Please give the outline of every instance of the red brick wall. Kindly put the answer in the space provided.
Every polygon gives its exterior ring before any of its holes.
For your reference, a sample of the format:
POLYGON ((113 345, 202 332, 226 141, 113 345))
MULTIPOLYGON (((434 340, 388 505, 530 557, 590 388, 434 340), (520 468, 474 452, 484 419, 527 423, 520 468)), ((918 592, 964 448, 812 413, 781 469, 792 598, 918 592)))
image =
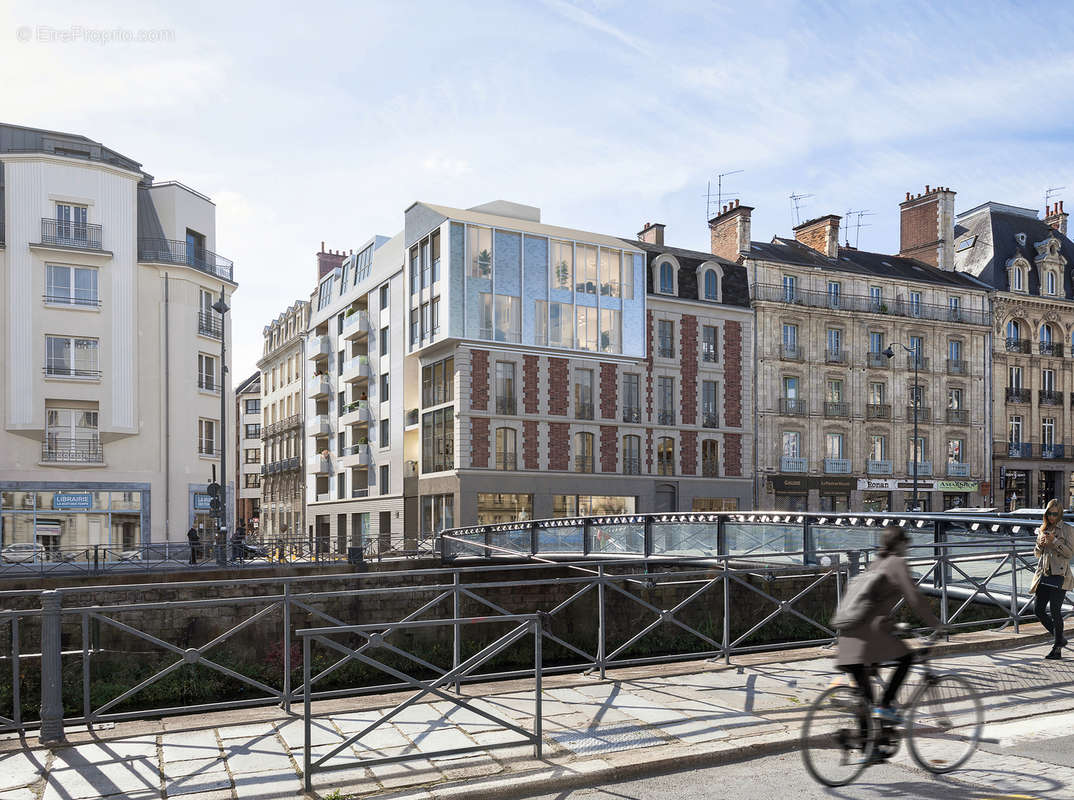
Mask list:
POLYGON ((471 350, 471 398, 470 405, 473 410, 488 411, 489 389, 489 352, 484 350, 471 350))
POLYGON ((682 315, 680 323, 680 352, 682 425, 695 425, 697 420, 697 379, 698 371, 697 318, 692 315, 682 315))
POLYGON ((696 475, 697 451, 697 433, 694 431, 682 431, 680 434, 680 470, 682 475, 696 475))
POLYGON ((538 414, 538 357, 534 355, 525 355, 523 366, 523 403, 526 414, 538 414))
POLYGON ((724 462, 723 467, 725 476, 742 476, 741 434, 724 434, 724 462))
POLYGON ((937 246, 939 242, 938 219, 938 195, 933 195, 917 204, 902 208, 900 223, 900 255, 916 258, 937 267, 937 246))
POLYGON ((654 331, 654 324, 653 315, 651 310, 647 310, 646 331, 646 344, 647 358, 646 377, 645 396, 646 410, 645 412, 647 420, 651 420, 653 409, 653 373, 654 331))
POLYGON ((724 377, 725 381, 724 404, 724 424, 728 427, 741 427, 742 423, 742 328, 741 323, 734 321, 727 321, 724 325, 724 356, 725 362, 724 377))
POLYGON ((653 471, 654 454, 653 430, 651 429, 646 429, 646 457, 645 461, 646 465, 646 472, 651 475, 653 471))
POLYGON ((602 363, 600 369, 600 418, 615 419, 617 406, 618 371, 616 365, 612 364, 602 363))
POLYGON ((524 468, 530 470, 534 470, 538 468, 538 423, 534 420, 523 420, 523 458, 524 468))
POLYGON ((471 417, 471 432, 472 466, 482 468, 489 466, 490 443, 489 422, 488 417, 471 417))
POLYGON ((549 376, 548 387, 549 407, 548 414, 553 415, 567 415, 570 388, 568 377, 568 360, 561 358, 548 358, 548 372, 549 376))
POLYGON ((555 471, 568 471, 570 461, 570 423, 562 422, 548 422, 549 432, 548 457, 548 469, 555 471))
POLYGON ((618 430, 617 426, 608 426, 602 425, 600 428, 600 444, 599 442, 601 471, 613 473, 617 472, 618 464, 618 430))

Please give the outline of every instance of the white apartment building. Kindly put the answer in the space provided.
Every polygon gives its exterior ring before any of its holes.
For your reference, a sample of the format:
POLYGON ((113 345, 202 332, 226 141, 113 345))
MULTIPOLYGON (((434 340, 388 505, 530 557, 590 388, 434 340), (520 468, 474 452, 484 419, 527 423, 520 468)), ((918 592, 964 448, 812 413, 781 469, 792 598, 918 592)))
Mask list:
POLYGON ((3 544, 35 541, 48 551, 102 545, 125 549, 145 542, 183 541, 190 525, 209 525, 207 486, 213 467, 219 473, 222 372, 219 360, 221 337, 231 338, 230 325, 210 308, 223 291, 229 300, 235 288, 231 262, 216 254, 215 206, 209 198, 177 182, 156 183, 136 162, 84 136, 0 124, 0 399, 0 530, 3 544))
POLYGON ((238 495, 236 502, 236 525, 243 525, 248 535, 259 531, 261 492, 262 463, 261 420, 261 372, 255 372, 237 386, 235 392, 235 411, 237 423, 232 437, 236 445, 231 456, 238 495))

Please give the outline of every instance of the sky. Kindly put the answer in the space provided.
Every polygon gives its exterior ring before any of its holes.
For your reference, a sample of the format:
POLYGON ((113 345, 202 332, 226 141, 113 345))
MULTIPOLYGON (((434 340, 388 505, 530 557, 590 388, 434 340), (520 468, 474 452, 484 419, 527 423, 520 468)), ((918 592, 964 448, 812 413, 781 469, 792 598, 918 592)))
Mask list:
POLYGON ((323 2, 99 2, 76 5, 8 0, 0 5, 0 121, 83 134, 139 161, 158 180, 178 180, 210 196, 217 205, 217 252, 233 260, 239 288, 232 301, 235 380, 248 376, 261 354, 263 325, 315 288, 317 249, 351 250, 377 234, 393 235, 403 227, 402 210, 418 199, 462 208, 501 198, 539 206, 547 223, 631 237, 648 221, 665 223, 669 245, 708 250, 707 187, 725 172, 724 196, 754 207, 753 239, 791 234, 796 215, 790 195, 801 194, 800 219, 865 210, 864 226, 841 234, 866 250, 898 250, 898 201, 930 184, 952 187, 960 211, 989 200, 1042 209, 1047 188, 1074 209, 1074 16, 1064 2, 917 2, 667 1, 652 5, 606 0, 323 2))

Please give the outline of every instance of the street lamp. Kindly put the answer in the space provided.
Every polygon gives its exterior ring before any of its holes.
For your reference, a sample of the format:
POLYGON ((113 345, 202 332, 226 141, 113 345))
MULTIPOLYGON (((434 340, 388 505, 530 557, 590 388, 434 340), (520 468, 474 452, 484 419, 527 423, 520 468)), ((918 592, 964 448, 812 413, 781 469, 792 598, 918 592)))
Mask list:
MULTIPOLYGON (((913 459, 912 463, 913 479, 913 490, 912 511, 919 511, 918 477, 919 449, 918 427, 919 415, 920 391, 918 377, 920 361, 920 354, 916 348, 909 347, 902 343, 898 343, 912 358, 914 370, 914 387, 912 395, 913 401, 913 459)), ((883 353, 889 360, 896 355, 893 345, 889 345, 883 353)))
POLYGON ((220 507, 218 521, 218 535, 217 560, 221 563, 227 560, 227 483, 226 454, 227 448, 226 425, 227 408, 226 377, 228 370, 226 363, 225 315, 230 309, 226 302, 224 294, 226 287, 222 285, 219 299, 210 307, 220 315, 221 329, 220 414, 220 461, 221 465, 220 492, 220 507))

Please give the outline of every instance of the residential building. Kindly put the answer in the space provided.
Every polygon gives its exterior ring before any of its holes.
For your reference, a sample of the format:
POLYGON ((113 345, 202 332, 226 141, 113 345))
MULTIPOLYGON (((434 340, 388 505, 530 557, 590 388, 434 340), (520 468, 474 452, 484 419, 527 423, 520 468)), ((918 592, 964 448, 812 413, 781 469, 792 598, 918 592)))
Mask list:
POLYGON ((233 458, 236 492, 236 525, 243 525, 248 535, 255 535, 259 531, 262 469, 261 372, 255 372, 235 388, 235 424, 234 438, 235 444, 233 458))
MULTIPOLYGON (((755 461, 758 507, 783 510, 854 511, 904 510, 912 506, 916 476, 919 508, 930 510, 981 505, 981 484, 989 475, 988 357, 991 320, 986 286, 969 275, 954 272, 950 258, 943 268, 914 258, 867 252, 839 244, 840 217, 831 214, 796 226, 794 240, 776 237, 768 244, 749 240, 751 208, 733 202, 710 221, 713 251, 728 259, 737 257, 749 271, 755 320, 756 371, 755 461)), ((925 213, 913 203, 902 206, 904 238, 925 213)), ((945 219, 934 207, 932 236, 915 243, 922 254, 938 250, 937 219, 945 219)))
POLYGON ((304 346, 310 310, 309 302, 299 299, 263 328, 263 357, 256 363, 260 373, 261 405, 261 503, 259 532, 263 540, 274 540, 303 534, 305 515, 305 452, 304 443, 305 405, 303 390, 306 373, 304 346))
POLYGON ((231 340, 230 320, 212 309, 222 292, 229 301, 236 287, 231 262, 216 254, 215 206, 209 198, 178 182, 157 182, 135 161, 85 136, 0 124, 0 356, 0 516, 3 544, 34 540, 49 550, 104 545, 123 550, 147 542, 184 541, 190 526, 213 527, 206 487, 214 471, 221 481, 221 391, 229 391, 220 362, 220 339, 231 340))
POLYGON ((954 217, 952 257, 956 268, 977 277, 994 289, 994 318, 991 431, 995 442, 991 481, 995 488, 993 505, 1011 507, 1043 505, 1053 497, 1068 505, 1073 500, 1071 486, 1074 474, 1074 292, 1068 267, 1074 259, 1074 245, 1067 235, 1067 216, 1060 202, 1045 209, 1044 220, 1032 209, 987 202, 954 217))

